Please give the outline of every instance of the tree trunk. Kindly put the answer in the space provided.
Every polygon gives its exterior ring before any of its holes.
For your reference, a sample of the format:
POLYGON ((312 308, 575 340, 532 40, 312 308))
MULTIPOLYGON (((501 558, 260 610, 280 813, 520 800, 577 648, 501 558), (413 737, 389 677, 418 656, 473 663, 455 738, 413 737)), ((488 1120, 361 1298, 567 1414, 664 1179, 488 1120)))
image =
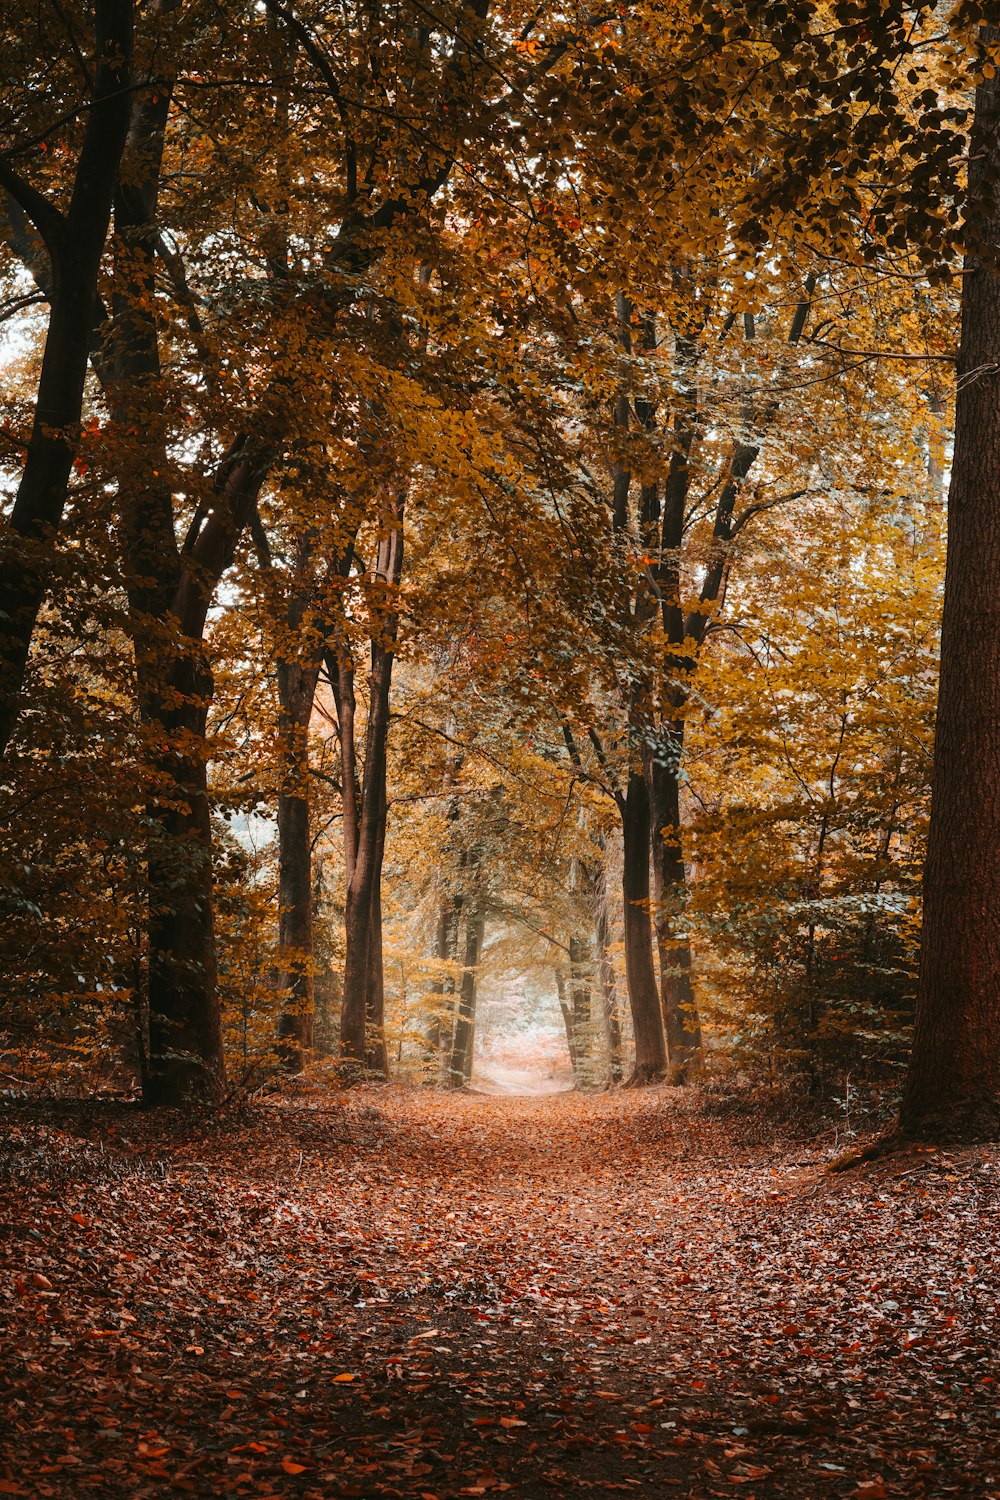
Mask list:
POLYGON ((573 1021, 573 1030, 576 1040, 576 1060, 575 1071, 578 1084, 586 1086, 593 1082, 593 1040, 591 1028, 591 977, 593 966, 586 942, 578 936, 571 936, 569 944, 570 968, 570 1004, 573 1021))
MULTIPOLYGON (((440 1011, 431 1017, 427 1041, 427 1060, 436 1062, 439 1079, 445 1070, 446 1056, 449 1067, 453 1030, 450 1008, 455 991, 454 976, 442 970, 432 984, 430 993, 440 998, 440 1011), (449 1025, 445 1025, 445 1010, 447 1002, 449 1013, 449 1025)), ((457 956, 462 897, 447 889, 441 897, 435 943, 435 959, 440 964, 455 963, 457 956)))
POLYGON ((207 666, 193 654, 180 661, 169 685, 182 707, 157 714, 160 748, 152 769, 152 793, 147 805, 150 828, 148 855, 149 947, 149 1065, 143 1101, 149 1105, 180 1106, 192 1100, 217 1099, 224 1084, 222 1029, 218 1001, 212 877, 212 844, 205 747, 206 716, 213 685, 207 666))
POLYGON ((682 846, 679 769, 684 729, 683 721, 677 721, 667 729, 667 755, 651 758, 646 768, 651 810, 651 839, 655 925, 660 972, 660 993, 672 1082, 686 1083, 699 1064, 701 1056, 701 1032, 691 973, 691 950, 688 938, 675 936, 677 919, 683 921, 686 875, 682 846))
POLYGON ((279 1053, 288 1071, 301 1071, 312 1049, 314 1001, 312 870, 309 782, 309 726, 318 678, 318 662, 279 661, 276 669, 281 713, 282 763, 277 812, 279 861, 279 938, 278 985, 283 997, 278 1023, 279 1053))
MULTIPOLYGON (((379 1031, 369 1037, 367 1028, 370 1006, 378 1006, 377 990, 381 989, 381 911, 380 888, 387 808, 386 783, 392 668, 399 618, 392 597, 401 576, 403 557, 403 495, 394 501, 392 529, 380 545, 376 575, 385 587, 385 617, 380 630, 372 638, 369 706, 355 858, 352 869, 349 854, 345 923, 346 950, 341 1030, 341 1056, 347 1063, 364 1064, 370 1056, 385 1056, 384 1037, 379 1031)), ((346 704, 340 709, 342 750, 347 753, 344 718, 346 704)), ((357 784, 351 730, 350 785, 357 784)), ((345 775, 345 837, 349 780, 345 775)), ((344 669, 339 673, 343 698, 344 669)))
POLYGON ((149 998, 150 1059, 143 1097, 148 1104, 182 1105, 193 1097, 217 1098, 224 1084, 221 1021, 218 1002, 213 908, 211 819, 207 787, 207 715, 214 686, 202 643, 210 601, 252 513, 273 450, 258 440, 236 439, 214 474, 205 479, 204 494, 182 549, 177 544, 162 407, 161 373, 155 313, 157 208, 162 154, 172 89, 170 77, 162 77, 133 103, 126 170, 115 194, 114 277, 111 328, 93 361, 125 446, 118 495, 123 540, 122 569, 128 597, 145 749, 144 766, 148 818, 149 998))
POLYGON ((623 888, 626 972, 635 1043, 635 1064, 630 1083, 639 1086, 662 1078, 666 1071, 667 1060, 659 997, 655 975, 650 907, 650 818, 647 785, 642 771, 632 770, 622 811, 624 843, 623 888))
POLYGON ((324 858, 313 858, 313 886, 312 899, 314 954, 313 1000, 314 1004, 313 1043, 314 1054, 322 1058, 334 1055, 339 1034, 339 1011, 341 1000, 340 977, 326 958, 321 946, 318 963, 315 939, 318 924, 321 932, 328 905, 324 858))
MULTIPOLYGON (((943 1138, 994 1138, 1000 1131, 1000 376, 1000 214, 995 197, 1000 176, 1000 74, 978 87, 969 172, 968 251, 963 289, 954 458, 949 500, 947 561, 941 643, 941 663, 916 1025, 910 1064, 901 1110, 901 1127, 907 1134, 943 1138)), ((986 40, 996 43, 1000 28, 986 28, 986 40)))
POLYGON ((467 914, 463 973, 460 988, 450 1068, 450 1081, 453 1087, 461 1088, 470 1081, 473 1064, 477 979, 485 922, 481 899, 476 892, 469 901, 467 914))
POLYGON ((349 884, 345 904, 345 956, 344 983, 341 1016, 341 1056, 350 1063, 364 1063, 367 1053, 366 1039, 367 999, 370 972, 371 908, 371 883, 364 890, 349 884))
POLYGON ((558 1002, 563 1019, 574 1081, 579 1083, 579 1059, 574 1012, 567 993, 566 977, 563 969, 555 968, 553 972, 556 985, 558 1002))
POLYGON ((132 110, 131 82, 134 21, 132 0, 97 0, 95 7, 96 80, 69 205, 64 214, 26 182, 10 165, 0 162, 0 182, 38 230, 48 250, 52 269, 50 315, 27 454, 11 515, 0 545, 0 757, 6 750, 16 719, 32 636, 52 570, 52 539, 62 523, 72 466, 78 450, 85 378, 93 340, 98 278, 119 168, 132 110))
MULTIPOLYGON (((148 744, 147 805, 150 828, 149 875, 149 979, 150 1073, 146 1102, 152 1105, 182 1105, 192 1097, 217 1098, 224 1084, 213 909, 211 814, 207 784, 207 716, 215 684, 206 660, 203 638, 210 602, 255 505, 270 454, 247 444, 217 482, 218 505, 185 553, 179 581, 165 618, 137 614, 130 588, 142 727, 148 744)), ((142 509, 133 512, 131 525, 140 526, 142 509)))
MULTIPOLYGON (((383 943, 381 897, 381 854, 378 860, 378 869, 372 892, 372 911, 369 950, 369 978, 367 1000, 367 1041, 366 1064, 370 1072, 382 1078, 389 1078, 388 1054, 385 1037, 385 1005, 383 943)), ((384 819, 383 815, 383 840, 384 844, 384 819)))
POLYGON ((618 1009, 615 972, 610 950, 611 935, 604 867, 590 879, 599 980, 602 1002, 602 1016, 610 1079, 612 1083, 620 1083, 622 1075, 621 1050, 621 1033, 618 1009))

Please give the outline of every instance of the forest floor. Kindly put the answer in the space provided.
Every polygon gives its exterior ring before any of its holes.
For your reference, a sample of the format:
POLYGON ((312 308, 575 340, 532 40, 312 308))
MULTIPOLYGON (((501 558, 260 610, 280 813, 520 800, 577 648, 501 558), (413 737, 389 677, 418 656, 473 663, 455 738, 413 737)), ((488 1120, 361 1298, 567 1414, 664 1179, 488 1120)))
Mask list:
POLYGON ((1000 1496, 1000 1151, 911 1152, 832 1177, 821 1170, 833 1146, 777 1138, 758 1120, 716 1114, 680 1091, 499 1098, 383 1087, 262 1104, 203 1124, 142 1114, 123 1105, 5 1106, 0 1188, 0 1496, 424 1497, 593 1495, 794 1497, 1000 1496))
POLYGON ((538 1096, 571 1091, 573 1087, 572 1079, 548 1073, 506 1067, 496 1061, 476 1068, 469 1088, 473 1093, 499 1095, 538 1096))

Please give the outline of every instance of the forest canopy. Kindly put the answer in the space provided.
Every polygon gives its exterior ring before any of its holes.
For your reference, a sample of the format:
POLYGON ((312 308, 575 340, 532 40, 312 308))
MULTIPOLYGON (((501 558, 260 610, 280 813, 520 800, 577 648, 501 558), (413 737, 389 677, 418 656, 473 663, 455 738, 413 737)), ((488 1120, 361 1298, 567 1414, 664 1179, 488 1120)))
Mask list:
MULTIPOLYGON (((7 8, 0 22, 0 344, 6 378, 0 434, 1 1067, 6 1081, 137 1090, 148 1105, 217 1100, 308 1067, 465 1087, 477 1055, 563 1068, 579 1087, 727 1079, 827 1101, 860 1086, 895 1108, 903 1085, 920 983, 921 885, 930 815, 949 477, 968 473, 952 440, 956 391, 971 413, 955 441, 993 463, 997 313, 998 37, 983 6, 822 0, 657 0, 608 5, 231 0, 42 0, 7 8)), ((1000 1095, 1000 1047, 969 1042, 986 1013, 973 1009, 961 1051, 978 1070, 956 1088, 981 1124, 1000 1095)), ((986 836, 987 782, 952 783, 986 836)), ((945 881, 935 921, 954 920, 954 874, 945 881)), ((972 519, 968 545, 988 571, 991 553, 972 519)))

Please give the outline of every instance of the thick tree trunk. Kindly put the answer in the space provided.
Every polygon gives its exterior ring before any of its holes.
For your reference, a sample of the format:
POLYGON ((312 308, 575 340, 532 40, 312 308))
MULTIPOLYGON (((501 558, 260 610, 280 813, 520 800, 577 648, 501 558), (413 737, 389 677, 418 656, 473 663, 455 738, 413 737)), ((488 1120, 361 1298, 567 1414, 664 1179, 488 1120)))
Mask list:
POLYGON ((622 811, 624 845, 623 890, 626 973, 635 1042, 635 1066, 630 1081, 634 1086, 661 1079, 666 1072, 667 1058, 653 955, 652 924, 650 912, 650 818, 647 785, 642 771, 632 770, 622 811))
POLYGON ((622 1077, 621 1038, 615 971, 611 953, 611 932, 604 867, 590 880, 593 907, 595 940, 602 1005, 602 1018, 610 1079, 612 1083, 619 1083, 622 1077))
MULTIPOLYGON (((455 983, 453 975, 442 971, 434 978, 430 993, 439 999, 440 1010, 431 1017, 427 1037, 427 1060, 436 1063, 439 1078, 450 1064, 450 1054, 453 1035, 453 1016, 452 1011, 455 983), (446 1006, 449 1019, 445 1025, 446 1006)), ((441 965, 454 963, 457 957, 462 899, 457 893, 446 890, 441 899, 435 941, 435 960, 441 965)))
POLYGON ((250 518, 272 452, 268 447, 238 439, 205 487, 204 499, 181 550, 176 540, 162 407, 161 375, 155 307, 155 260, 161 159, 173 85, 166 76, 134 99, 125 170, 115 193, 114 277, 111 325, 101 345, 92 345, 92 364, 106 391, 125 451, 118 495, 123 540, 122 569, 128 596, 145 749, 144 769, 148 815, 149 985, 148 1001, 150 1053, 143 1091, 146 1103, 180 1105, 193 1098, 215 1099, 224 1085, 213 910, 211 817, 208 793, 206 723, 213 687, 202 640, 213 589, 231 562, 239 536, 250 518))
POLYGON ((368 990, 370 971, 371 913, 371 883, 360 889, 356 884, 348 885, 345 907, 345 953, 344 986, 341 1016, 341 1055, 348 1062, 357 1064, 365 1062, 367 1054, 366 1034, 368 990))
POLYGON ((153 793, 148 804, 150 831, 148 853, 149 951, 148 969, 149 1060, 143 1101, 149 1105, 179 1106, 191 1101, 210 1101, 218 1097, 224 1085, 222 1029, 218 1000, 213 906, 212 845, 205 739, 207 707, 212 691, 211 675, 193 654, 180 662, 171 684, 183 707, 154 716, 160 746, 152 770, 153 793))
MULTIPOLYGON (((388 1054, 385 1037, 385 993, 381 896, 381 855, 372 893, 372 911, 369 950, 369 976, 367 1000, 367 1041, 366 1064, 370 1072, 386 1079, 389 1074, 388 1054)), ((383 817, 383 843, 384 839, 384 821, 383 817)))
POLYGON ((309 725, 318 677, 318 664, 280 661, 277 668, 283 761, 277 811, 279 862, 279 952, 277 982, 284 999, 278 1023, 279 1051, 285 1066, 291 1071, 301 1071, 312 1049, 314 1000, 313 965, 312 845, 311 841, 308 750, 309 725))
MULTIPOLYGON (((380 773, 372 758, 373 734, 383 734, 382 722, 373 723, 370 716, 364 778, 363 809, 359 829, 358 853, 352 878, 348 882, 345 916, 345 967, 341 1030, 341 1056, 352 1062, 363 1061, 366 1068, 382 1077, 388 1076, 388 1061, 384 1033, 384 976, 382 942, 381 875, 386 815, 384 751, 380 773), (380 797, 374 779, 374 775, 381 775, 380 797)), ((388 721, 388 682, 385 678, 385 728, 388 721)))
MULTIPOLYGON (((1000 374, 1000 213, 995 200, 1000 173, 1000 74, 978 87, 970 159, 968 254, 964 279, 954 458, 949 501, 947 562, 942 630, 941 665, 916 1026, 900 1124, 908 1134, 942 1138, 996 1137, 1000 1132, 1000 374)), ((1000 30, 990 27, 988 39, 996 41, 1000 30)))
POLYGON ((477 892, 469 900, 467 913, 463 969, 450 1066, 450 1082, 453 1087, 464 1087, 471 1078, 474 1050, 477 973, 485 927, 485 915, 477 892))
MULTIPOLYGON (((130 586, 141 717, 147 753, 147 805, 150 828, 149 871, 149 1085, 144 1097, 149 1105, 182 1105, 193 1097, 216 1098, 224 1084, 213 905, 211 817, 207 783, 207 717, 214 686, 202 641, 209 605, 217 583, 231 563, 233 551, 255 505, 268 457, 256 449, 241 455, 217 485, 223 496, 195 542, 186 550, 175 593, 163 618, 136 612, 137 596, 130 586)), ((129 525, 141 530, 142 504, 152 493, 138 495, 129 525)))
POLYGON ((553 971, 556 986, 558 1002, 563 1019, 574 1081, 579 1083, 579 1057, 574 1012, 567 991, 566 975, 562 969, 556 967, 553 971))
POLYGON ((312 907, 314 923, 314 951, 315 970, 313 982, 314 1015, 313 1032, 313 1053, 323 1059, 334 1055, 339 1035, 339 1012, 341 1000, 340 976, 329 962, 321 947, 317 953, 315 938, 317 928, 328 907, 325 859, 321 856, 313 859, 313 880, 312 907))
MULTIPOLYGON (((403 495, 395 500, 392 529, 380 545, 377 575, 386 589, 386 612, 380 632, 372 639, 370 689, 363 778, 353 866, 347 853, 347 892, 345 914, 345 965, 341 1031, 341 1056, 348 1064, 367 1064, 369 1057, 385 1057, 384 1035, 379 1030, 368 1036, 370 1005, 378 1006, 382 983, 380 884, 387 811, 386 780, 392 668, 398 625, 393 595, 401 576, 403 557, 403 495)), ((342 750, 345 756, 345 840, 347 836, 349 787, 357 785, 352 727, 349 746, 345 737, 345 670, 342 662, 339 677, 342 750)), ((350 714, 353 725, 353 688, 350 694, 350 714)))
POLYGON ((651 844, 656 938, 660 971, 660 992, 672 1082, 686 1083, 701 1060, 701 1030, 692 980, 690 943, 686 937, 676 935, 675 928, 678 913, 683 911, 686 881, 680 812, 680 756, 683 743, 683 721, 670 725, 667 736, 668 754, 648 761, 647 772, 651 814, 651 844))
POLYGON ((575 1072, 578 1084, 585 1086, 593 1083, 593 1047, 591 1005, 591 979, 593 966, 587 943, 578 936, 571 936, 569 944, 570 969, 569 1000, 572 1016, 573 1030, 576 1040, 576 1057, 575 1072))
POLYGON ((35 225, 48 249, 52 274, 50 315, 27 454, 11 515, 0 546, 0 756, 4 755, 17 718, 19 699, 37 617, 48 586, 53 561, 52 538, 62 523, 72 466, 78 450, 85 378, 93 340, 98 276, 109 224, 112 201, 132 108, 131 82, 134 20, 132 0, 97 0, 95 7, 96 80, 69 205, 65 214, 31 187, 8 164, 0 164, 0 182, 35 225))

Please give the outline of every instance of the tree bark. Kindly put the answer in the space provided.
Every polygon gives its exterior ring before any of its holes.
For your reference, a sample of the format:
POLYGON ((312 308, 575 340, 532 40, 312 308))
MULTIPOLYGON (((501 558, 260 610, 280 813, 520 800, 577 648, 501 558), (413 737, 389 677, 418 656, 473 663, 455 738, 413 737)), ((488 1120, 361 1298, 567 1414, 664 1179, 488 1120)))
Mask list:
POLYGON ((282 596, 279 641, 289 644, 278 651, 275 673, 279 707, 277 816, 279 875, 279 948, 274 981, 282 998, 277 1027, 279 1058, 289 1072, 300 1072, 313 1049, 315 1001, 313 935, 313 876, 309 732, 323 654, 317 631, 305 632, 314 585, 311 575, 312 543, 306 534, 296 538, 289 577, 280 580, 275 572, 271 545, 258 511, 249 522, 261 572, 266 584, 282 596))
POLYGON ((449 1066, 453 1029, 450 1013, 455 991, 455 982, 452 974, 444 972, 443 965, 455 963, 457 956, 462 899, 457 893, 446 889, 441 898, 435 940, 434 957, 442 967, 432 984, 430 994, 440 998, 440 1011, 431 1018, 427 1040, 427 1060, 436 1062, 439 1079, 445 1070, 447 1059, 449 1066), (445 1025, 445 1004, 449 1006, 449 1023, 445 1025))
MULTIPOLYGON (((941 661, 916 1026, 899 1123, 906 1134, 934 1138, 992 1138, 1000 1134, 1000 554, 1000 218, 996 197, 1000 168, 1000 75, 978 86, 969 167, 968 252, 962 286, 962 324, 958 373, 954 459, 949 499, 947 561, 942 628, 941 661)), ((986 28, 985 41, 996 43, 1000 28, 986 28)))
POLYGON ((579 1060, 574 1012, 568 996, 565 972, 560 968, 554 968, 553 973, 556 985, 558 1001, 564 1024, 568 1049, 574 1081, 579 1082, 579 1060))
POLYGON ((665 751, 650 758, 646 770, 651 810, 651 837, 655 926, 660 974, 660 993, 672 1082, 687 1083, 701 1058, 701 1031, 692 981, 690 944, 686 937, 677 937, 675 925, 686 895, 686 871, 683 857, 680 809, 680 762, 684 730, 683 719, 669 725, 665 751))
POLYGON ((635 1042, 635 1065, 629 1083, 639 1086, 662 1078, 666 1072, 667 1060, 659 997, 655 974, 650 906, 650 814, 646 780, 641 770, 634 769, 630 774, 622 814, 624 842, 623 888, 626 971, 635 1042))
MULTIPOLYGON (((398 628, 398 615, 392 595, 398 586, 403 564, 403 497, 401 492, 394 503, 392 528, 380 545, 377 576, 385 588, 385 615, 381 628, 372 638, 369 708, 355 858, 349 865, 345 911, 345 965, 341 1033, 341 1057, 354 1066, 384 1054, 384 1036, 377 1033, 368 1038, 369 995, 377 1005, 377 990, 381 983, 381 920, 380 887, 387 810, 386 781, 392 666, 398 628)), ((349 784, 357 784, 352 730, 348 772, 344 780, 346 816, 349 784)), ((341 720, 342 751, 347 754, 343 716, 341 720)), ((345 674, 341 668, 341 697, 345 674)), ((353 724, 353 690, 350 714, 353 724)))
POLYGON ((312 1049, 314 1000, 313 969, 313 909, 312 852, 309 787, 309 726, 319 673, 318 662, 279 661, 276 669, 281 712, 282 762, 277 811, 279 862, 279 938, 278 985, 283 997, 278 1023, 279 1053, 288 1071, 301 1071, 312 1049))
POLYGON ((385 1005, 383 943, 381 895, 381 874, 385 821, 383 813, 382 824, 382 836, 377 862, 377 871, 372 890, 372 909, 369 948, 369 974, 367 998, 366 1035, 366 1064, 370 1072, 386 1079, 389 1074, 388 1054, 385 1037, 385 1005))
POLYGON ((150 831, 148 848, 149 1016, 149 1064, 143 1101, 149 1106, 174 1105, 217 1098, 224 1084, 223 1042, 218 996, 212 872, 212 842, 205 748, 207 710, 212 691, 212 677, 202 657, 193 652, 178 661, 166 688, 173 689, 180 707, 168 710, 161 706, 156 720, 163 737, 151 770, 153 786, 148 804, 150 831))
POLYGON ((41 234, 51 261, 50 315, 27 454, 10 519, 0 549, 0 758, 5 752, 17 719, 19 700, 35 625, 52 571, 52 539, 62 523, 72 466, 78 451, 85 378, 93 340, 98 277, 132 106, 131 92, 134 21, 132 0, 95 0, 96 78, 69 204, 64 214, 5 162, 0 163, 0 182, 41 234))
POLYGON ((578 1086, 592 1084, 593 1064, 593 1041, 591 1023, 591 976, 593 967, 587 944, 580 936, 571 936, 569 943, 570 971, 570 992, 569 1001, 572 1014, 573 1031, 576 1039, 576 1058, 575 1070, 578 1086))
POLYGON ((620 1083, 622 1076, 621 1037, 615 972, 610 950, 611 932, 604 866, 590 878, 599 979, 602 1003, 602 1017, 611 1083, 620 1083))
POLYGON ((128 143, 128 170, 115 195, 115 267, 109 335, 93 358, 122 436, 129 435, 119 478, 124 580, 129 600, 141 720, 145 741, 148 850, 150 1059, 143 1097, 148 1104, 183 1104, 193 1097, 216 1098, 224 1083, 221 1021, 218 1005, 212 879, 212 837, 207 782, 207 714, 214 686, 202 643, 210 601, 252 513, 272 453, 264 443, 237 440, 211 479, 183 547, 178 547, 161 406, 161 375, 155 305, 156 219, 163 145, 171 97, 171 79, 161 77, 134 105, 128 143))
POLYGON ((464 964, 459 996, 450 1068, 450 1080, 452 1087, 460 1088, 465 1086, 471 1078, 474 1050, 477 973, 485 927, 485 918, 481 898, 477 891, 469 900, 467 907, 464 964))

